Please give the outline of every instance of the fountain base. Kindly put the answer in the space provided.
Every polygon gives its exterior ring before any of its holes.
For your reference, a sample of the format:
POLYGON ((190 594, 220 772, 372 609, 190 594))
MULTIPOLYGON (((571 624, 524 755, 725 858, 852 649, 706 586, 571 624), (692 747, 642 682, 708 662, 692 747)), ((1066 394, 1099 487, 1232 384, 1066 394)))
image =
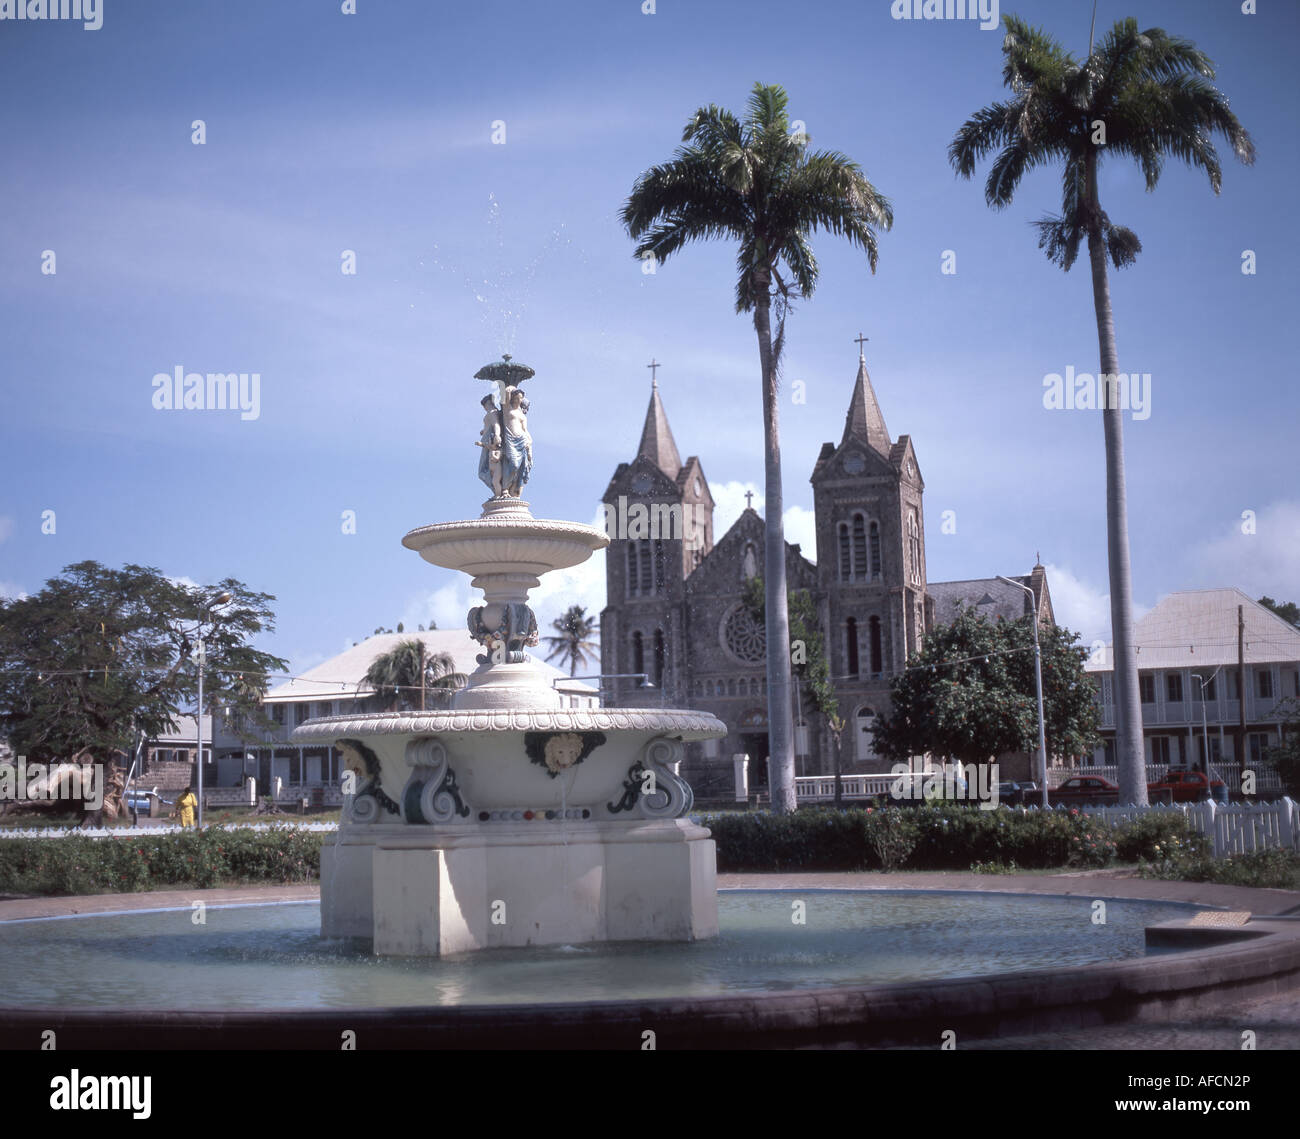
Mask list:
POLYGON ((439 956, 489 948, 631 940, 689 941, 718 935, 715 847, 708 830, 681 818, 638 822, 590 822, 506 825, 487 831, 472 824, 449 824, 421 834, 402 824, 373 824, 322 849, 322 935, 371 939, 376 955, 439 956))

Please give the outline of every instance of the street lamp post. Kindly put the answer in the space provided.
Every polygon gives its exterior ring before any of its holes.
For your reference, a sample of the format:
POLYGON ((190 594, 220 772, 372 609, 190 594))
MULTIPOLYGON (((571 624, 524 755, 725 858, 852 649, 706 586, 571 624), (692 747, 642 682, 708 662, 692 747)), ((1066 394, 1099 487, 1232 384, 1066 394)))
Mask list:
POLYGON ((1212 681, 1219 670, 1217 670, 1207 679, 1197 673, 1192 674, 1193 678, 1198 681, 1200 689, 1204 744, 1203 745, 1204 765, 1203 769, 1208 781, 1210 766, 1208 724, 1206 706, 1206 689, 1210 681, 1212 681))
POLYGON ((1039 746, 1038 757, 1038 769, 1040 788, 1040 804, 1045 810, 1048 806, 1047 773, 1044 709, 1041 674, 1041 652, 1039 640, 1036 601, 1032 589, 1022 583, 998 575, 998 579, 1023 591, 1029 596, 1034 640, 1035 668, 1039 746))
POLYGON ((202 719, 204 703, 203 695, 205 662, 206 658, 204 640, 203 619, 205 614, 210 617, 213 609, 229 603, 233 599, 230 593, 222 592, 201 610, 198 625, 198 638, 194 656, 198 666, 198 683, 196 725, 197 741, 197 801, 196 824, 200 829, 203 824, 203 730, 202 719))

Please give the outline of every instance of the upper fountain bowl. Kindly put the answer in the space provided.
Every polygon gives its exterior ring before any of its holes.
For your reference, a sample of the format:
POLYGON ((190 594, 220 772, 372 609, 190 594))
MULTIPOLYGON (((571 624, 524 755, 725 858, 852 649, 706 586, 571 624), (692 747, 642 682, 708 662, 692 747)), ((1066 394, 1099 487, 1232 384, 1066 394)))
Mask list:
POLYGON ((432 524, 412 529, 402 540, 405 547, 419 552, 422 558, 434 565, 464 572, 478 579, 487 575, 518 574, 538 577, 547 572, 579 565, 610 542, 606 533, 594 527, 565 521, 532 518, 525 503, 515 500, 488 502, 484 518, 432 524))

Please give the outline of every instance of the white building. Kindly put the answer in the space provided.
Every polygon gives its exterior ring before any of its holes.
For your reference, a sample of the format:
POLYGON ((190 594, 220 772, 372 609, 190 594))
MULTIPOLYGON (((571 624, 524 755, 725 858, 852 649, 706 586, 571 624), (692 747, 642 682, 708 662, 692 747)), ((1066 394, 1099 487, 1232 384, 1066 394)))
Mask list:
MULTIPOLYGON (((270 689, 263 702, 276 727, 270 732, 256 730, 251 739, 242 738, 234 725, 217 715, 215 741, 211 717, 204 716, 205 788, 238 788, 246 775, 255 775, 259 789, 278 777, 285 786, 314 787, 338 784, 341 771, 338 749, 321 745, 300 745, 288 742, 291 731, 309 718, 385 711, 372 689, 361 680, 375 658, 393 650, 401 642, 415 639, 424 643, 427 657, 443 653, 451 656, 455 671, 467 675, 475 670, 480 646, 462 629, 373 635, 336 656, 270 689)), ((194 718, 179 716, 176 730, 149 742, 148 757, 152 763, 172 761, 193 762, 197 743, 194 718)), ((599 690, 570 676, 539 659, 539 665, 550 677, 569 707, 597 706, 599 690)), ((436 708, 431 695, 426 706, 436 708)))
MULTIPOLYGON (((1266 747, 1282 741, 1282 724, 1288 717, 1287 702, 1300 696, 1300 630, 1235 588, 1183 591, 1170 595, 1135 623, 1146 759, 1148 764, 1200 764, 1204 753, 1202 722, 1208 723, 1210 762, 1240 762, 1241 751, 1236 742, 1240 732, 1242 701, 1238 670, 1239 617, 1244 668, 1246 763, 1258 763, 1266 747)), ((1115 728, 1112 645, 1085 667, 1099 679, 1102 745, 1093 756, 1096 763, 1113 765, 1115 728)))

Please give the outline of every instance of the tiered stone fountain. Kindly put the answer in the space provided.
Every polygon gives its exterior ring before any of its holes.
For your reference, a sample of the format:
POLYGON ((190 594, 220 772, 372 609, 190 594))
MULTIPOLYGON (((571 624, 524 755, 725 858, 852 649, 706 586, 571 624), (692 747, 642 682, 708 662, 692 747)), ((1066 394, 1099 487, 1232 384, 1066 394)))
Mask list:
POLYGON ((507 357, 475 374, 496 384, 499 400, 485 396, 479 476, 495 492, 478 519, 427 525, 408 532, 402 542, 432 564, 469 573, 486 602, 468 614, 469 634, 483 646, 478 667, 444 710, 322 717, 295 730, 295 740, 333 743, 343 751, 351 776, 338 843, 322 848, 322 936, 371 938, 376 954, 442 955, 492 947, 645 939, 686 941, 718 934, 715 849, 708 831, 686 820, 694 795, 677 772, 685 741, 724 736, 726 727, 709 713, 669 709, 570 708, 525 650, 538 642, 536 619, 526 599, 544 573, 580 564, 609 542, 605 533, 587 525, 534 518, 519 494, 532 469, 532 445, 521 384, 535 373, 507 357))

